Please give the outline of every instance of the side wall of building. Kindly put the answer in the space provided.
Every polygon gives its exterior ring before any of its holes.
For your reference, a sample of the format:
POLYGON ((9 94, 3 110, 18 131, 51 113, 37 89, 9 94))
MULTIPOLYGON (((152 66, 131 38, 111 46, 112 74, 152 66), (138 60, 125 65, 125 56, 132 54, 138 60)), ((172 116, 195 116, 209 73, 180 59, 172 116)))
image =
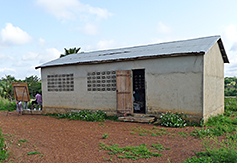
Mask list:
POLYGON ((206 121, 207 120, 209 116, 214 116, 218 114, 222 114, 224 111, 224 63, 219 47, 217 43, 215 43, 209 51, 205 54, 204 59, 204 109, 203 113, 204 121, 206 121))
POLYGON ((168 111, 182 113, 187 114, 194 121, 198 122, 202 117, 202 92, 202 79, 203 55, 199 55, 199 56, 179 57, 165 59, 161 59, 149 65, 149 68, 146 69, 147 97, 147 113, 150 114, 164 113, 168 111))
POLYGON ((89 109, 96 110, 98 109, 106 111, 112 114, 116 114, 116 91, 88 91, 87 83, 88 77, 88 73, 95 72, 101 72, 121 70, 145 69, 146 99, 146 113, 156 115, 162 112, 172 111, 173 112, 182 112, 192 116, 199 120, 202 118, 203 94, 202 90, 202 79, 203 75, 202 71, 203 63, 203 55, 197 56, 176 57, 152 59, 132 61, 128 61, 109 63, 86 65, 79 65, 42 68, 41 72, 42 82, 43 106, 45 112, 62 112, 75 109, 89 109), (52 91, 48 91, 47 84, 47 75, 63 74, 67 74, 73 73, 74 79, 74 91, 64 91, 58 92, 52 91))

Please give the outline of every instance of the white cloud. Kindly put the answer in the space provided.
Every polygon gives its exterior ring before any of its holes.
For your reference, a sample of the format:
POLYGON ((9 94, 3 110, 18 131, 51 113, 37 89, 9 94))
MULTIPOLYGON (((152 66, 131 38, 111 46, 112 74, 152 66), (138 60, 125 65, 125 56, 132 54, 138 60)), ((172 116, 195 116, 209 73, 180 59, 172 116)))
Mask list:
POLYGON ((224 37, 227 37, 225 38, 231 41, 237 41, 237 30, 235 25, 232 24, 230 25, 225 28, 224 37))
POLYGON ((11 23, 6 23, 6 27, 5 28, 1 30, 1 35, 2 43, 8 45, 20 45, 25 44, 31 41, 32 39, 32 38, 29 34, 18 27, 14 27, 11 23))
POLYGON ((0 72, 2 73, 3 72, 4 73, 15 72, 17 71, 13 68, 9 68, 5 67, 6 68, 0 68, 0 72))
POLYGON ((171 33, 171 28, 170 27, 166 25, 161 22, 159 22, 157 26, 157 31, 160 33, 168 34, 171 33))
POLYGON ((79 28, 79 30, 88 35, 96 35, 98 32, 96 25, 95 25, 88 23, 82 28, 79 28))
POLYGON ((14 60, 14 58, 10 56, 8 56, 5 54, 0 54, 0 60, 3 60, 1 61, 6 60, 10 60, 8 59, 13 60, 14 60))
POLYGON ((60 57, 61 52, 54 48, 48 48, 50 49, 46 49, 44 52, 38 53, 30 52, 29 51, 27 55, 23 55, 22 58, 25 61, 39 60, 39 63, 43 63, 49 61, 60 57))
POLYGON ((81 14, 91 15, 95 15, 98 19, 102 19, 101 18, 105 19, 112 15, 112 14, 105 9, 102 9, 97 7, 93 7, 87 4, 86 5, 82 3, 77 0, 66 0, 68 1, 62 0, 37 0, 37 4, 45 9, 45 10, 53 15, 58 18, 64 20, 71 20, 76 19, 77 16, 81 17, 81 14))
POLYGON ((41 38, 40 37, 38 41, 39 41, 40 46, 44 46, 45 42, 45 40, 41 38))
POLYGON ((96 48, 101 50, 104 49, 115 48, 116 44, 114 40, 102 40, 98 42, 96 47, 98 47, 96 48))

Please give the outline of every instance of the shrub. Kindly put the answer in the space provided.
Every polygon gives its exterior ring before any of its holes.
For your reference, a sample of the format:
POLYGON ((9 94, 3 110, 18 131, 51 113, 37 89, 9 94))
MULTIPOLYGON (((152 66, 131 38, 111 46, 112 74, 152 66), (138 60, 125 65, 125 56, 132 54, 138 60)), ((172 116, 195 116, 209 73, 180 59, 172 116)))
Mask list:
POLYGON ((9 105, 9 101, 6 99, 4 99, 0 98, 0 111, 7 111, 9 107, 9 110, 10 111, 12 111, 16 110, 16 103, 17 102, 13 101, 10 103, 10 107, 9 105))
POLYGON ((182 113, 174 113, 176 114, 169 112, 165 113, 161 113, 163 114, 160 116, 160 121, 161 125, 168 127, 185 127, 187 125, 185 120, 183 118, 185 115, 182 113))

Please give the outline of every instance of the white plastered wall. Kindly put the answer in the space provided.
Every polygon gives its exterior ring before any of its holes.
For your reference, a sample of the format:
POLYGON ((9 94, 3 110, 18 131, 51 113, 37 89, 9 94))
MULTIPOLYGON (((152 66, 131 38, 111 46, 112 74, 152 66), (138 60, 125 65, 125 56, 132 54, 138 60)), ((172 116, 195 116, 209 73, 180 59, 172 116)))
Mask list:
POLYGON ((203 113, 204 121, 206 121, 207 120, 209 116, 214 116, 218 114, 222 114, 224 111, 224 62, 217 42, 212 47, 204 56, 204 109, 203 113))
POLYGON ((146 113, 151 114, 155 114, 168 111, 177 112, 181 112, 198 117, 198 118, 202 117, 202 94, 203 96, 202 87, 202 79, 203 55, 197 56, 174 57, 132 61, 85 65, 79 65, 42 68, 41 74, 42 78, 42 84, 43 104, 44 110, 53 112, 66 110, 69 109, 91 109, 96 110, 98 109, 110 112, 116 113, 116 91, 100 92, 87 91, 87 73, 96 71, 98 72, 116 70, 122 70, 145 69, 146 93, 146 113), (47 75, 59 74, 63 74, 66 73, 74 73, 74 91, 70 92, 47 92, 47 75))

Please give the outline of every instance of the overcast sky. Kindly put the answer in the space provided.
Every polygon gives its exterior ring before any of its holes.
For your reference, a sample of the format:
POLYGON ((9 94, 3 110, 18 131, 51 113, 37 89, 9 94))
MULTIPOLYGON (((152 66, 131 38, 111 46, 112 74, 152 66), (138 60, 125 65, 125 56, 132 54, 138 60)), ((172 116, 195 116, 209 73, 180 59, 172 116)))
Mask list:
POLYGON ((230 63, 225 65, 225 76, 237 76, 237 0, 200 0, 196 1, 186 0, 169 0, 165 1, 159 0, 61 0, 0 0, 0 78, 10 74, 18 79, 23 79, 32 75, 36 75, 40 77, 40 69, 35 70, 35 67, 41 64, 57 58, 64 53, 64 48, 81 47, 81 52, 132 46, 186 39, 215 35, 221 35, 230 63))

